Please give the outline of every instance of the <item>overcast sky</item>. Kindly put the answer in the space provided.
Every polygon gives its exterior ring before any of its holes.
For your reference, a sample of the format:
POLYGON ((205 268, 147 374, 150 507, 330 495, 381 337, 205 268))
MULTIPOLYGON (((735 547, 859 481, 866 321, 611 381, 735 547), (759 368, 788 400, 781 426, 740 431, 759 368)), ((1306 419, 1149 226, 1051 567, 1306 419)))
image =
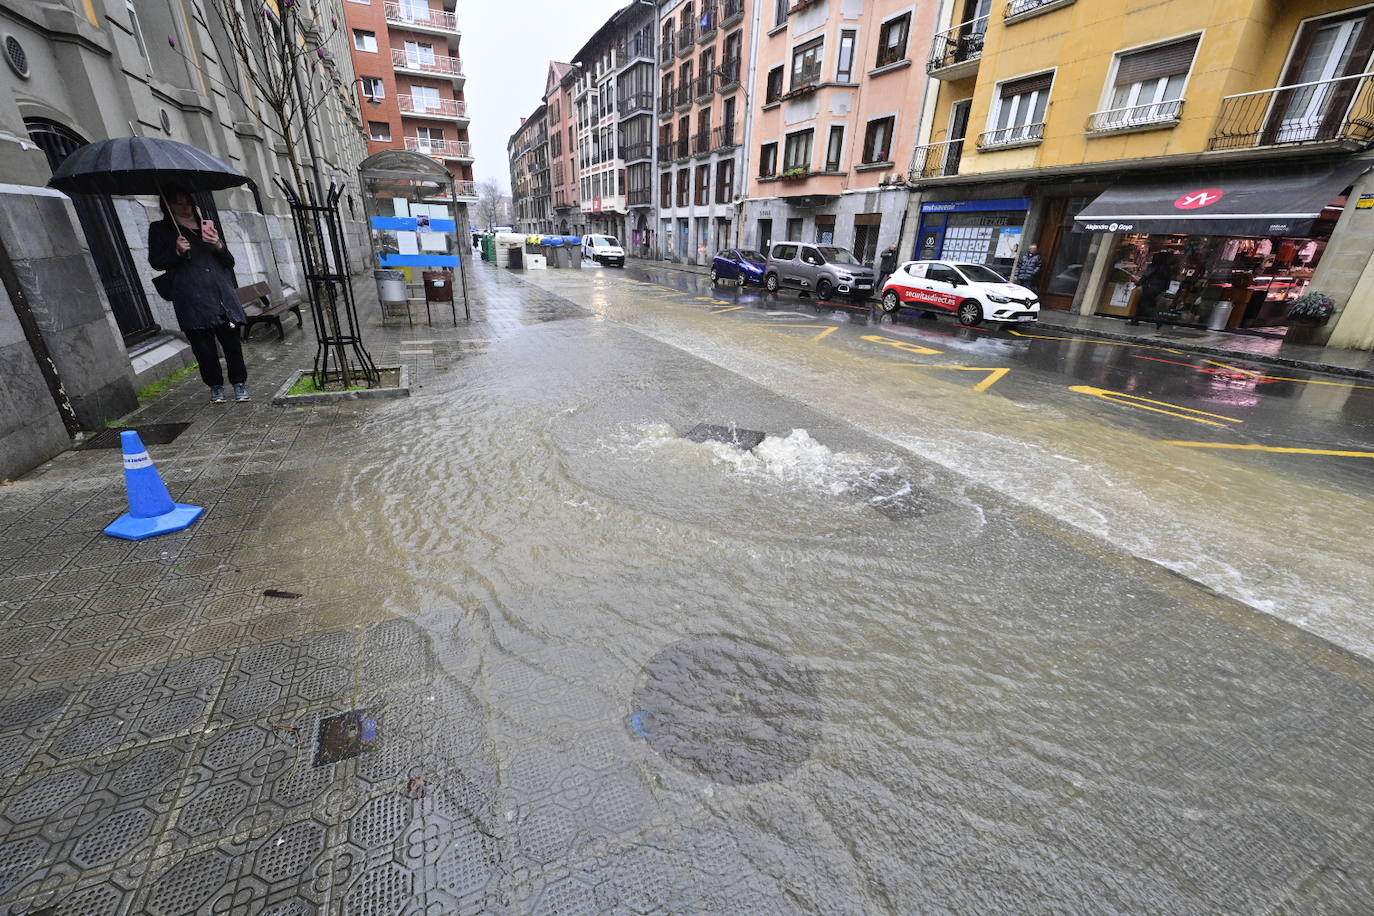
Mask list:
POLYGON ((470 135, 474 148, 476 180, 495 179, 509 190, 509 173, 505 143, 519 125, 519 119, 530 114, 542 99, 549 60, 569 61, 611 13, 626 4, 623 0, 459 0, 457 11, 462 31, 462 55, 467 78, 465 90, 471 117, 470 135))

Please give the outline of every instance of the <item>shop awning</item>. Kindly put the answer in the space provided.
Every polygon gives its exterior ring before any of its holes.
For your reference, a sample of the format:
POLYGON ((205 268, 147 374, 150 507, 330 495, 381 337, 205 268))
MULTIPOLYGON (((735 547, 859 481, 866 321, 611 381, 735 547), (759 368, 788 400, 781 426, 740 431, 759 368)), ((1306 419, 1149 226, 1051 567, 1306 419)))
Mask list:
POLYGON ((1074 219, 1078 231, 1247 236, 1305 236, 1325 209, 1371 166, 1371 162, 1347 162, 1326 166, 1273 165, 1264 170, 1218 173, 1192 178, 1120 183, 1103 193, 1074 219))

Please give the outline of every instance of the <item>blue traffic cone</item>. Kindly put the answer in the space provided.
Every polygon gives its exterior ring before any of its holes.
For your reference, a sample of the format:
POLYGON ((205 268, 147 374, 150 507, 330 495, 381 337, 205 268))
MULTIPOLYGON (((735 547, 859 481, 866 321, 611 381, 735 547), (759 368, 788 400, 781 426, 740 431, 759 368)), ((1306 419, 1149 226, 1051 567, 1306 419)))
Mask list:
POLYGON ((126 482, 130 511, 103 529, 107 535, 136 541, 188 528, 204 511, 203 507, 175 503, 153 464, 136 431, 122 431, 121 435, 126 482))

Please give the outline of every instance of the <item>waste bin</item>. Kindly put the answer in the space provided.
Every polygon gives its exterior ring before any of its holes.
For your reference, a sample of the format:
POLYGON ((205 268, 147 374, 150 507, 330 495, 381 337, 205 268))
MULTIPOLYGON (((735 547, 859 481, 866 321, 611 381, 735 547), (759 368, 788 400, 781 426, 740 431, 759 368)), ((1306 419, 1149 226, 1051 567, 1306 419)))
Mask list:
POLYGON ((399 317, 407 314, 407 293, 405 272, 397 269, 376 269, 373 274, 377 285, 378 300, 381 304, 383 317, 399 317))
POLYGON ((508 244, 507 253, 508 258, 507 265, 510 269, 523 269, 523 246, 519 244, 508 244))
POLYGON ((567 265, 571 268, 580 269, 582 264, 582 250, 579 242, 565 243, 564 250, 567 254, 567 265))
POLYGON ((1228 325, 1233 308, 1232 301, 1218 301, 1213 307, 1208 320, 1208 329, 1215 331, 1224 330, 1228 325))

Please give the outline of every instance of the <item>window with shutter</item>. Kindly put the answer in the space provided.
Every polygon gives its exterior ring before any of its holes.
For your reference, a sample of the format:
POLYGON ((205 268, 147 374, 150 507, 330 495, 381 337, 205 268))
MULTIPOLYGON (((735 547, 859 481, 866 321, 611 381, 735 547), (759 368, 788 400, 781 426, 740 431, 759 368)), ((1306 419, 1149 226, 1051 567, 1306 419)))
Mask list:
POLYGON ((1181 41, 1119 55, 1108 110, 1096 114, 1092 124, 1093 130, 1114 130, 1139 126, 1175 122, 1179 117, 1183 102, 1183 94, 1201 36, 1194 36, 1181 41))
POLYGON ((981 137, 980 146, 985 148, 1038 142, 1043 136, 1049 98, 1054 76, 1053 71, 1004 82, 999 87, 990 130, 981 137))

